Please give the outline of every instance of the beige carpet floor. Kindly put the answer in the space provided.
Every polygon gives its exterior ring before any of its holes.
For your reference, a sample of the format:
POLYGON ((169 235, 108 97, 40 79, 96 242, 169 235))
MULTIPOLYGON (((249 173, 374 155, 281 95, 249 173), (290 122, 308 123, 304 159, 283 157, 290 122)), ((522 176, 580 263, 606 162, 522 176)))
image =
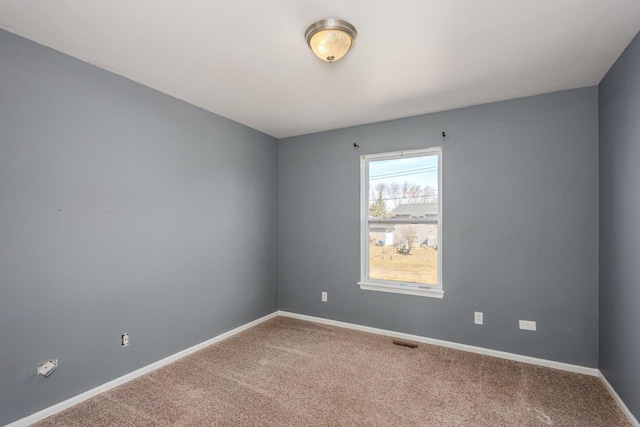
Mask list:
POLYGON ((591 377, 424 344, 411 348, 394 345, 392 338, 281 317, 277 317, 40 422, 36 426, 164 426, 168 425, 187 426, 551 426, 608 427, 629 425, 598 378, 591 377))

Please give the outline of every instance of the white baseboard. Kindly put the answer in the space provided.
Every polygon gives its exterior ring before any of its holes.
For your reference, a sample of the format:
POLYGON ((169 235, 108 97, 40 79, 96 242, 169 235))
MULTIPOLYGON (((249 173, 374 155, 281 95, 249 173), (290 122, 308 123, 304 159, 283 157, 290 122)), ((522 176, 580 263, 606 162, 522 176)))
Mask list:
POLYGON ((69 408, 91 398, 182 358, 277 316, 289 317, 324 324, 371 333, 451 348, 526 363, 572 372, 599 377, 613 398, 619 406, 633 427, 640 427, 640 424, 601 372, 597 369, 543 359, 447 341, 344 322, 323 318, 282 311, 278 311, 248 323, 158 361, 76 396, 9 424, 4 427, 25 427, 69 408))
POLYGON ((328 319, 283 311, 279 311, 278 315, 324 324, 367 332, 387 336, 435 345, 485 355, 541 366, 593 376, 598 376, 600 371, 596 368, 593 368, 559 362, 522 355, 480 347, 452 342, 420 336, 349 323, 328 319))
POLYGON ((570 364, 543 359, 479 347, 409 334, 386 330, 355 324, 323 318, 283 311, 278 311, 278 315, 288 317, 324 324, 367 332, 387 336, 446 347, 515 361, 547 367, 582 374, 599 377, 604 384, 610 394, 629 421, 633 427, 640 427, 640 424, 611 385, 606 379, 599 369, 570 364))
POLYGON ((633 427, 640 427, 640 424, 633 414, 631 412, 612 386, 601 371, 599 371, 599 377, 619 407, 625 415, 633 427))
POLYGON ((275 317, 279 314, 275 312, 243 325, 203 342, 148 365, 118 378, 59 403, 7 425, 4 427, 25 427, 60 412, 109 390, 155 370, 184 357, 194 353, 206 347, 230 337, 236 334, 270 319, 275 317))

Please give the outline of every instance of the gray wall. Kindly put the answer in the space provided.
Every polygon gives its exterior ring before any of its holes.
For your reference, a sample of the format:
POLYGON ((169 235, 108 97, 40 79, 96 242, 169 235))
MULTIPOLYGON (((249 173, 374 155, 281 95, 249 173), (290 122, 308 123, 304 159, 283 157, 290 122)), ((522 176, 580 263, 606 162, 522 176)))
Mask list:
POLYGON ((280 188, 280 309, 591 367, 598 366, 598 103, 596 86, 446 112, 285 139, 280 142, 279 184, 280 188), (443 283, 446 294, 443 300, 361 290, 355 285, 359 278, 359 155, 432 146, 443 145, 443 283), (538 321, 538 332, 519 331, 518 319, 538 321), (485 326, 473 325, 473 310, 485 312, 485 326), (328 291, 328 303, 321 303, 321 291, 328 291), (360 151, 353 150, 354 141, 360 145, 360 151), (447 131, 446 141, 441 138, 441 131, 447 131))
POLYGON ((276 310, 277 306, 277 193, 278 141, 268 136, 9 33, 0 32, 0 425, 16 420, 276 310), (48 379, 35 375, 36 364, 54 356, 60 359, 60 368, 48 379), (120 333, 129 332, 133 343, 127 348, 120 348, 120 333))
POLYGON ((599 87, 600 163, 600 369, 635 416, 640 420, 640 233, 640 35, 638 35, 604 78, 599 87))

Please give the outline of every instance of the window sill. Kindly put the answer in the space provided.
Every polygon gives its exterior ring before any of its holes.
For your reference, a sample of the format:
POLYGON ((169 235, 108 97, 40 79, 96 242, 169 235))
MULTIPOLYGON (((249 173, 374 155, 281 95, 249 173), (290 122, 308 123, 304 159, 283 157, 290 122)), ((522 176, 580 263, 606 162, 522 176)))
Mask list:
POLYGON ((394 284, 390 284, 367 281, 360 281, 358 284, 360 289, 383 292, 394 293, 426 297, 442 299, 444 296, 444 290, 416 285, 394 284))

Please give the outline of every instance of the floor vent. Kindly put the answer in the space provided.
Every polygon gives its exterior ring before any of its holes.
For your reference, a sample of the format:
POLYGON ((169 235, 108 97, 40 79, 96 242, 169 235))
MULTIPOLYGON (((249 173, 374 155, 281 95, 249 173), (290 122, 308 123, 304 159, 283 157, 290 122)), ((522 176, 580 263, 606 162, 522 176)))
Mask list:
POLYGON ((404 347, 413 348, 417 348, 418 346, 419 345, 411 342, 395 339, 394 338, 393 343, 393 344, 404 347))

